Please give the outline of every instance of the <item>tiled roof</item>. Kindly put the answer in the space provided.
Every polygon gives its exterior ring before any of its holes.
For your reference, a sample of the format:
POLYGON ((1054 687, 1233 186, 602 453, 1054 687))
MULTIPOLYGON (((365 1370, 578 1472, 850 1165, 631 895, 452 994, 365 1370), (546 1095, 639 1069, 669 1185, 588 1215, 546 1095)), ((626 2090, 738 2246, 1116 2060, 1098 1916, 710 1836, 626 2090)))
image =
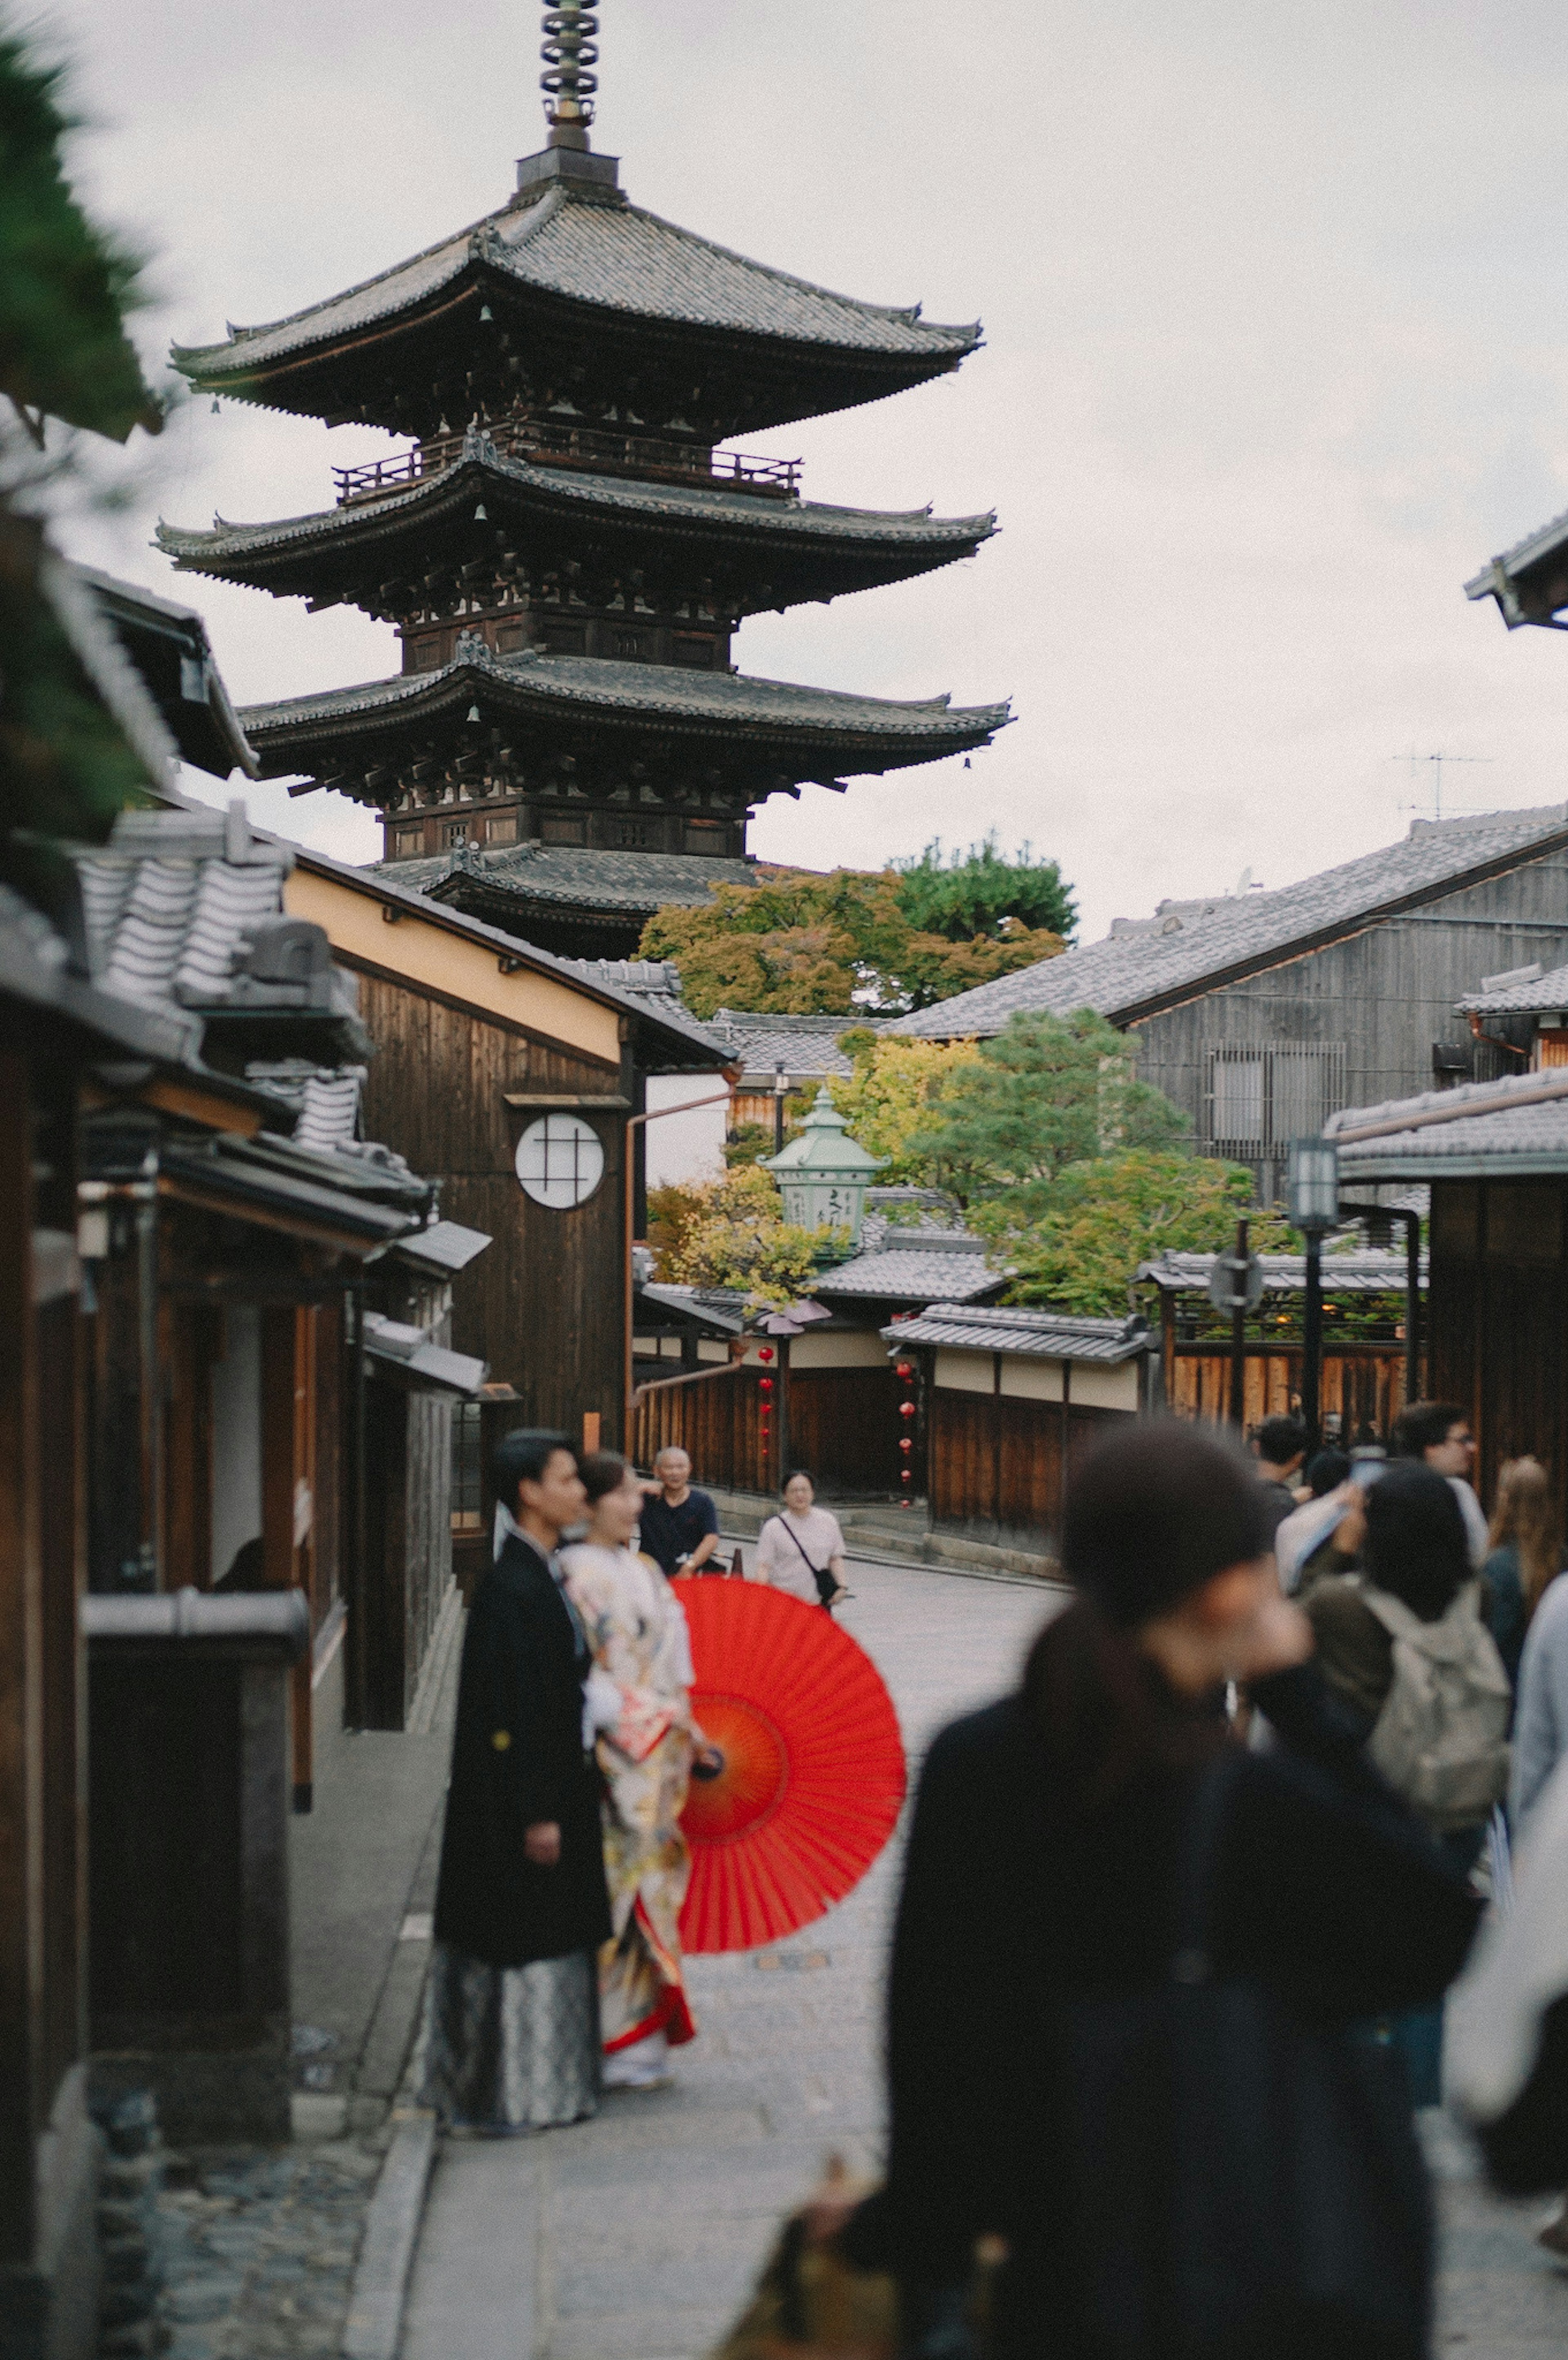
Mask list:
POLYGON ((920 1317, 890 1326, 881 1331, 894 1351, 910 1345, 925 1345, 1029 1357, 1118 1363, 1149 1352, 1157 1342, 1141 1321, 1091 1318, 1026 1308, 965 1308, 961 1303, 937 1302, 920 1317))
POLYGON ((357 1136, 362 1087, 367 1071, 362 1065, 331 1069, 303 1060, 291 1058, 273 1061, 252 1060, 245 1066, 246 1078, 271 1091, 295 1109, 294 1144, 327 1152, 354 1143, 357 1136))
MULTIPOLYGON (((550 847, 533 841, 509 847, 464 847, 440 857, 374 863, 375 874, 408 890, 445 900, 440 888, 466 878, 520 899, 648 913, 664 905, 702 905, 716 884, 755 885, 757 868, 745 860, 706 856, 550 847)), ((645 962, 565 960, 561 964, 595 980, 615 983, 614 968, 645 962)), ((624 986, 647 993, 648 986, 624 986)))
POLYGON ((406 1385, 409 1390, 471 1398, 479 1396, 488 1372, 486 1362, 434 1343, 423 1328, 367 1311, 363 1316, 364 1344, 375 1373, 406 1385))
POLYGON ((823 1298, 886 1299, 920 1302, 973 1300, 1007 1284, 1007 1273, 988 1265, 984 1240, 965 1236, 920 1233, 919 1245, 894 1245, 885 1237, 875 1248, 820 1274, 813 1282, 813 1293, 823 1298))
POLYGON ((1527 967, 1513 981, 1497 984, 1492 989, 1482 989, 1455 1002, 1456 1012, 1497 1015, 1568 1011, 1568 967, 1561 967, 1542 974, 1537 962, 1532 975, 1527 967))
POLYGON ((1369 1107, 1341 1109, 1324 1125, 1324 1135, 1336 1142, 1343 1183, 1568 1174, 1568 1072, 1550 1068, 1369 1107))
MULTIPOLYGON (((1370 1249, 1324 1254, 1322 1266, 1324 1291, 1334 1295, 1404 1293, 1407 1282, 1407 1262, 1404 1251, 1370 1249)), ((1164 1294, 1206 1294, 1217 1257, 1212 1255, 1168 1252, 1159 1260, 1140 1265, 1138 1277, 1154 1283, 1164 1294)), ((1305 1291, 1305 1256, 1261 1255, 1265 1294, 1289 1294, 1305 1291)))
POLYGON ((1527 623, 1544 623, 1568 601, 1568 586, 1563 580, 1563 564, 1568 556, 1568 512, 1541 527, 1493 560, 1464 585, 1466 597, 1473 601, 1492 595, 1510 630, 1527 623), (1542 577, 1534 585, 1526 578, 1541 568, 1542 577))
POLYGON ((525 286, 634 319, 754 335, 830 351, 942 363, 960 358, 979 342, 978 325, 942 325, 923 321, 916 308, 881 307, 835 293, 746 258, 626 202, 586 200, 557 186, 528 205, 509 205, 371 279, 278 322, 233 330, 224 344, 174 350, 175 366, 203 385, 248 373, 313 346, 325 346, 422 304, 476 264, 488 266, 525 286))
POLYGON ((249 777, 257 775, 258 762, 244 736, 214 659, 202 617, 143 587, 72 563, 64 569, 87 595, 152 697, 182 759, 224 780, 237 768, 249 777))
POLYGON ((468 430, 463 464, 334 508, 272 521, 237 524, 215 516, 211 530, 158 524, 156 544, 183 566, 259 556, 382 530, 403 517, 420 519, 452 506, 467 508, 485 476, 510 483, 563 509, 675 526, 735 532, 779 544, 822 541, 837 548, 864 545, 877 551, 930 550, 963 553, 993 535, 996 513, 953 519, 934 517, 929 508, 907 512, 885 512, 767 497, 731 486, 646 483, 524 461, 498 452, 481 429, 468 430))
POLYGON ((102 1040, 105 1046, 177 1064, 194 1062, 200 1044, 201 1021, 176 1008, 147 1008, 99 989, 72 971, 69 945, 38 911, 5 885, 0 883, 0 996, 72 1022, 102 1040))
POLYGON ((344 1042, 369 1048, 354 1013, 354 989, 334 967, 324 934, 286 915, 281 890, 292 859, 285 847, 251 832, 243 803, 235 801, 225 814, 197 806, 151 812, 125 811, 117 816, 106 848, 77 854, 90 973, 100 988, 147 1008, 200 1010, 205 1017, 306 1014, 339 1023, 344 1042))
POLYGON ((852 1060, 837 1046, 839 1035, 853 1028, 880 1029, 879 1021, 855 1013, 787 1015, 738 1011, 722 1008, 706 1021, 708 1029, 735 1054, 744 1058, 747 1076, 771 1076, 779 1065, 796 1080, 826 1076, 847 1077, 853 1070, 852 1060))
POLYGON ((463 635, 456 661, 432 670, 245 708, 239 717, 267 763, 281 758, 267 741, 304 736, 311 724, 446 705, 473 694, 499 695, 510 705, 560 713, 562 709, 648 723, 681 722, 816 743, 838 763, 859 752, 901 764, 985 743, 1010 718, 1007 705, 953 710, 946 696, 916 703, 866 697, 745 676, 589 657, 528 653, 496 656, 475 633, 463 635))
POLYGON ((673 962, 611 959, 570 959, 566 963, 590 978, 646 997, 681 1001, 681 984, 679 967, 673 962))
POLYGON ((704 1289, 673 1284, 648 1283, 635 1288, 637 1300, 708 1326, 717 1334, 739 1336, 746 1325, 748 1297, 741 1291, 704 1289))
POLYGON ((1000 1032, 1011 1013, 1044 1010, 1064 1015, 1085 1006, 1121 1021, 1193 996, 1233 976, 1340 936, 1379 916, 1452 890, 1468 874, 1529 858, 1534 850, 1568 843, 1568 808, 1552 805, 1430 823, 1417 820, 1400 842, 1285 888, 1165 907, 1154 920, 1122 928, 1100 941, 1004 977, 894 1022, 893 1032, 941 1039, 1000 1032))

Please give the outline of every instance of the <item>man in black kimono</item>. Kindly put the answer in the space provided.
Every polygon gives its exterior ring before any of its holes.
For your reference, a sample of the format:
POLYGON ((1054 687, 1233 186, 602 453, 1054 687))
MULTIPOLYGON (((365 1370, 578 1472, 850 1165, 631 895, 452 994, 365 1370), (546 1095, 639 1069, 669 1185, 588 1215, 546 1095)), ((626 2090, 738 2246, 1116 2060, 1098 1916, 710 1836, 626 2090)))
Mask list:
POLYGON ((469 1608, 435 1915, 435 1947, 424 2037, 423 2096, 451 2126, 499 2136, 572 2122, 596 2112, 599 2092, 596 1950, 612 1931, 603 1861, 598 1777, 584 1725, 584 1686, 593 1660, 584 1630, 566 1594, 555 1552, 563 1529, 581 1519, 585 1495, 572 1449, 560 1434, 521 1429, 502 1438, 493 1464, 505 1537, 469 1608))

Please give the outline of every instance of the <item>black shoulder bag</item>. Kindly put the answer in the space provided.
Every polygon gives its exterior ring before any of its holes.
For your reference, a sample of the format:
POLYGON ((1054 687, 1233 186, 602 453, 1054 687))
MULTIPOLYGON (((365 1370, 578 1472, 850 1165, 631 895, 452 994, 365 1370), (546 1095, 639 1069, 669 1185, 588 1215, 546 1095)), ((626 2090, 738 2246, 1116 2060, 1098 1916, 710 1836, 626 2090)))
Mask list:
POLYGON ((1088 2360, 1419 2360, 1428 2348, 1432 2232, 1427 2188, 1399 2064, 1367 2034, 1303 2017, 1264 1983, 1216 1973, 1210 1950, 1219 1854, 1231 1794, 1247 1757, 1230 1749, 1202 1775, 1185 1834, 1180 1873, 1180 1941, 1164 1981, 1124 1994, 1063 1998, 1048 2030, 1046 2103, 1060 2136, 1062 2217, 1045 2226, 1037 2297, 1062 2323, 1062 2349, 1088 2360))
POLYGON ((830 1568, 818 1569, 812 1563, 798 1536, 782 1514, 779 1521, 802 1557, 817 1586, 820 1602, 826 1608, 837 1592, 838 1583, 830 1568))

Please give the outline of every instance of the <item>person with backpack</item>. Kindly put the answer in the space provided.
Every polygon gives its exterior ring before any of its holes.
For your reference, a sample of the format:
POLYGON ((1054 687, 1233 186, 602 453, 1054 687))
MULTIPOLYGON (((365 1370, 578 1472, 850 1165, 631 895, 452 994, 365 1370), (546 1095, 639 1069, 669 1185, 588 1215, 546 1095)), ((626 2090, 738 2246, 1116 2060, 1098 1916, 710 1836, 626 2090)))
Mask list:
MULTIPOLYGON (((1482 1618, 1465 1523, 1452 1485, 1443 1475, 1418 1462, 1396 1461, 1367 1493, 1358 1518, 1361 1571, 1330 1576, 1317 1583, 1305 1601, 1324 1676, 1364 1736, 1367 1757, 1423 1820, 1456 1871, 1467 1874, 1480 1852, 1487 1822, 1508 1788, 1511 1688, 1498 1651, 1482 1618)), ((1404 2053, 1417 2105, 1437 2104, 1441 2092, 1442 2009, 1431 2007, 1401 2014, 1388 2028, 1404 2053)))
POLYGON ((1365 1756, 1360 1728, 1339 1710, 1312 1662, 1312 1626, 1277 1585, 1268 1508, 1251 1466, 1229 1439, 1185 1420, 1125 1421, 1073 1470, 1062 1522, 1061 1560, 1078 1594, 1036 1640, 1016 1691, 941 1732, 923 1768, 905 1863, 888 1992, 889 2152, 887 2182, 838 2232, 837 2245, 859 2268, 897 2273, 909 2355, 966 2355, 966 2291, 978 2253, 999 2270, 987 2348, 996 2360, 1268 2354, 1270 2360, 1421 2360, 1428 2348, 1432 2256, 1427 2193, 1397 2057, 1365 2036, 1359 2021, 1436 2000, 1465 1959, 1480 1906, 1365 1756), (1268 1753, 1234 1743, 1223 1705, 1228 1680, 1247 1681, 1279 1738, 1268 1753))
POLYGON ((1547 1589, 1563 1568, 1562 1522, 1545 1470, 1535 1458, 1525 1456, 1503 1464, 1488 1535, 1489 1552, 1482 1567, 1483 1601, 1486 1622, 1517 1692, 1526 1632, 1547 1589))

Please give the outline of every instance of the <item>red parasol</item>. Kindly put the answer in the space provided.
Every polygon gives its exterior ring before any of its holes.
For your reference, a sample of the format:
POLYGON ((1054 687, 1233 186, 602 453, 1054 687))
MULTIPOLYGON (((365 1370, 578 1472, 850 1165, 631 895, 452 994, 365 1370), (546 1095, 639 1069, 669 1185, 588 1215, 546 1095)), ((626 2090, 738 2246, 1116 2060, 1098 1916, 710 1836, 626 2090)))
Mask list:
POLYGON ((692 1874, 680 1925, 682 1947, 691 1954, 745 1950, 775 1940, 814 1920, 850 1891, 877 1858, 896 1824, 907 1784, 898 1719, 880 1675, 862 1648, 822 1611, 760 1584, 698 1578, 675 1582, 688 1618, 694 1661, 693 1711, 706 1735, 725 1757, 722 1773, 705 1784, 693 1779, 681 1823, 692 1852, 692 1874))

